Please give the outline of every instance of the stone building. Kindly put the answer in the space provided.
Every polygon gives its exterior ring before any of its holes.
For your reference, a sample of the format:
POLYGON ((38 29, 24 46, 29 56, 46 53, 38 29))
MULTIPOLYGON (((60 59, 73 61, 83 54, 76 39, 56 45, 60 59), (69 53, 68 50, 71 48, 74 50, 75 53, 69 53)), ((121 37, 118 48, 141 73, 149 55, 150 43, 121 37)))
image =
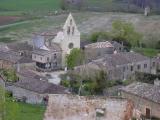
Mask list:
POLYGON ((18 55, 14 52, 8 51, 9 52, 4 52, 0 51, 0 69, 4 69, 2 68, 8 69, 15 68, 16 70, 18 62, 22 57, 18 55))
POLYGON ((91 62, 91 61, 102 57, 107 54, 113 54, 114 52, 119 53, 119 52, 123 52, 124 48, 123 45, 122 45, 119 43, 115 41, 110 41, 112 42, 106 41, 104 42, 98 42, 85 45, 84 48, 86 59, 87 62, 91 62))
POLYGON ((66 65, 65 66, 66 56, 71 53, 69 52, 74 48, 80 48, 80 33, 77 28, 75 21, 73 17, 70 13, 63 27, 64 28, 58 28, 52 31, 49 31, 36 34, 33 40, 34 46, 34 50, 32 56, 32 61, 33 59, 36 63, 36 67, 47 71, 48 70, 56 70, 54 69, 64 68, 66 65))
POLYGON ((110 42, 106 41, 107 42, 98 42, 86 45, 85 45, 84 49, 86 58, 88 62, 89 62, 98 58, 102 57, 106 54, 113 54, 114 52, 114 47, 110 42))
POLYGON ((21 55, 17 52, 16 52, 10 50, 8 51, 7 51, 3 52, 5 51, 0 51, 0 69, 16 69, 18 72, 22 67, 22 69, 27 66, 33 66, 33 60, 32 62, 31 58, 21 55))
POLYGON ((33 47, 33 46, 28 44, 27 42, 22 42, 24 43, 17 43, 1 44, 0 47, 0 68, 5 68, 7 69, 12 68, 17 69, 21 67, 24 68, 22 67, 29 66, 33 66, 33 62, 31 58, 33 47))
POLYGON ((5 85, 6 90, 10 91, 12 93, 13 97, 17 99, 18 100, 23 101, 27 103, 36 104, 42 104, 48 102, 48 94, 67 94, 68 92, 65 88, 59 85, 57 85, 50 83, 46 80, 46 78, 39 76, 35 74, 31 71, 24 71, 22 70, 19 74, 18 72, 19 79, 18 81, 14 83, 10 83, 6 82, 6 87, 5 85))
POLYGON ((138 83, 133 83, 121 89, 121 93, 122 97, 126 98, 133 101, 135 110, 134 111, 134 116, 140 118, 138 117, 142 117, 142 116, 148 119, 155 118, 159 118, 160 120, 160 84, 155 84, 155 85, 144 83, 136 82, 138 83))
POLYGON ((45 116, 44 120, 130 120, 132 116, 133 108, 133 103, 125 99, 110 98, 102 97, 89 97, 85 96, 69 95, 63 94, 61 95, 49 95, 49 100, 46 112, 45 111, 45 116))
MULTIPOLYGON (((79 66, 75 68, 76 70, 81 71, 79 70, 84 69, 85 73, 84 74, 88 73, 89 75, 91 70, 92 74, 93 74, 93 71, 102 70, 106 71, 106 72, 108 75, 108 79, 113 80, 120 80, 127 79, 132 77, 136 71, 138 72, 151 73, 151 59, 147 57, 137 53, 131 52, 122 52, 120 53, 104 55, 106 56, 99 59, 95 60, 85 65, 85 69, 84 66, 79 66)), ((155 69, 155 67, 152 67, 152 69, 155 69)))

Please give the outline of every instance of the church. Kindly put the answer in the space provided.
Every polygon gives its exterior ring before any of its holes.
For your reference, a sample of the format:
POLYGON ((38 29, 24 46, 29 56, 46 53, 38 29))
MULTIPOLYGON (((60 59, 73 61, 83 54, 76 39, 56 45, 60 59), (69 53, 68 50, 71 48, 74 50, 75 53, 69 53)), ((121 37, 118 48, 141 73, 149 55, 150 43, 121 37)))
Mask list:
POLYGON ((33 41, 34 49, 32 55, 32 60, 35 61, 36 65, 36 69, 39 71, 52 71, 60 69, 64 69, 66 66, 65 62, 66 60, 66 56, 71 53, 69 52, 74 48, 80 48, 80 33, 78 29, 74 19, 71 13, 70 13, 63 27, 64 28, 57 28, 51 31, 47 31, 39 33, 34 33, 33 41))

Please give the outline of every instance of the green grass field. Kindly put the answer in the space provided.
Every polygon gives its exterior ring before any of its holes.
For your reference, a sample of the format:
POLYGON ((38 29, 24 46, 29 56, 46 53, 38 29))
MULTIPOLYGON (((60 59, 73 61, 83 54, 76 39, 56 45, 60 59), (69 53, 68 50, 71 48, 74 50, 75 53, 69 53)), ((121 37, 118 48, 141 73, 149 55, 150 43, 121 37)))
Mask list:
POLYGON ((3 11, 1 10, 8 11, 6 10, 11 11, 35 11, 40 10, 38 11, 48 10, 46 11, 50 10, 54 10, 59 9, 60 5, 60 0, 0 0, 0 10, 3 11))
POLYGON ((36 105, 34 105, 23 103, 12 102, 11 100, 7 100, 7 107, 6 105, 7 112, 6 119, 4 120, 43 120, 45 108, 44 106, 36 105))

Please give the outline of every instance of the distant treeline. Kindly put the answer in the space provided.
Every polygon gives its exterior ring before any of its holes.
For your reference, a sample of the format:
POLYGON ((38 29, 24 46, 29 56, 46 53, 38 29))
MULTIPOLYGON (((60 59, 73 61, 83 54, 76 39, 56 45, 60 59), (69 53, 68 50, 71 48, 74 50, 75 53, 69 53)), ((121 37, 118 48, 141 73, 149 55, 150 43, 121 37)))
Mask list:
POLYGON ((121 12, 143 12, 145 7, 150 7, 152 13, 160 13, 160 0, 61 0, 66 2, 66 4, 65 5, 69 8, 82 10, 99 11, 103 11, 105 12, 110 11, 115 12, 113 11, 118 12, 116 11, 121 12))

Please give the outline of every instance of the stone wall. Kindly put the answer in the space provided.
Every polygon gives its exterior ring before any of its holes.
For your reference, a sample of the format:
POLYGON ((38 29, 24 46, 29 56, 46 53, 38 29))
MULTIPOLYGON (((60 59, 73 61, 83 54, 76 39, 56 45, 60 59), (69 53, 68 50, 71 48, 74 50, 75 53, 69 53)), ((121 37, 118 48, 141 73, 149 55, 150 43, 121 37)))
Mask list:
POLYGON ((140 116, 140 114, 145 115, 146 115, 146 108, 149 108, 151 111, 151 116, 155 117, 160 118, 160 104, 153 102, 144 98, 139 97, 135 95, 127 93, 122 91, 122 93, 121 91, 122 97, 127 98, 133 101, 134 105, 135 111, 139 111, 134 113, 135 117, 140 116))
POLYGON ((131 111, 132 108, 128 107, 128 101, 125 99, 106 98, 102 98, 96 97, 92 98, 79 96, 69 95, 50 95, 49 97, 49 101, 47 109, 45 115, 45 119, 43 120, 125 120, 123 119, 128 120, 131 118, 132 114, 127 114, 132 112, 131 111), (98 114, 100 110, 101 115, 99 116, 98 114))
POLYGON ((22 100, 22 99, 26 98, 26 102, 25 100, 26 103, 37 104, 41 104, 43 100, 43 97, 45 97, 45 95, 36 93, 37 92, 32 92, 32 91, 21 88, 13 85, 9 86, 11 85, 7 85, 6 88, 7 90, 12 92, 14 98, 22 100))

